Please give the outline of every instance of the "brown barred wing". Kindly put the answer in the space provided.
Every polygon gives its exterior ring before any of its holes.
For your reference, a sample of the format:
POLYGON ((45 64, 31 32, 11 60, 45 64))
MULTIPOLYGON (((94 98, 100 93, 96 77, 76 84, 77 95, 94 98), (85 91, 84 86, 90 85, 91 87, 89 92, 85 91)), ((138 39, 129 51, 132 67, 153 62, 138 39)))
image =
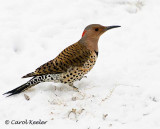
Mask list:
POLYGON ((91 54, 91 52, 82 44, 78 42, 70 46, 65 49, 54 59, 48 62, 36 69, 35 73, 34 71, 34 76, 42 75, 47 74, 54 74, 63 73, 67 71, 68 69, 73 68, 77 66, 83 66, 84 64, 89 58, 91 54))

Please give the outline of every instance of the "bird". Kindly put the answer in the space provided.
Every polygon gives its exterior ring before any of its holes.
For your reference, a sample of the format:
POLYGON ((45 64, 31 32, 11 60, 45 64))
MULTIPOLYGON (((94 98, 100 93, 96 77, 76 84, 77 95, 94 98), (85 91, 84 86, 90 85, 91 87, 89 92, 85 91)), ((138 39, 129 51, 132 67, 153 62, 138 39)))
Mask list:
POLYGON ((22 77, 23 78, 33 77, 31 79, 22 85, 14 89, 3 94, 3 95, 7 94, 8 96, 7 97, 17 94, 18 94, 42 82, 50 82, 67 84, 73 88, 74 90, 78 91, 78 87, 74 86, 74 82, 80 80, 92 69, 96 62, 98 55, 98 42, 101 35, 105 32, 111 29, 120 27, 122 26, 117 25, 109 26, 105 26, 98 24, 90 24, 85 28, 79 41, 69 46, 62 51, 57 57, 52 60, 51 60, 37 68, 34 72, 29 73, 22 77))

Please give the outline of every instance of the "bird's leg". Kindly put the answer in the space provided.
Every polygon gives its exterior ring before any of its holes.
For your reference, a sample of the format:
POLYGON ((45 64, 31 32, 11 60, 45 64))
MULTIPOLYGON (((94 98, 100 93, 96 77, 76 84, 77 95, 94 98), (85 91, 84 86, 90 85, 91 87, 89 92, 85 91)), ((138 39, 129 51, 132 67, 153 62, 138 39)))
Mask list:
POLYGON ((69 87, 70 85, 75 91, 79 92, 78 88, 73 85, 73 83, 69 83, 69 87))
POLYGON ((78 88, 73 85, 73 83, 69 83, 69 87, 70 86, 76 91, 79 93, 80 93, 80 94, 83 98, 84 100, 85 94, 81 93, 78 89, 78 88))
POLYGON ((87 78, 87 76, 83 76, 83 78, 87 78))

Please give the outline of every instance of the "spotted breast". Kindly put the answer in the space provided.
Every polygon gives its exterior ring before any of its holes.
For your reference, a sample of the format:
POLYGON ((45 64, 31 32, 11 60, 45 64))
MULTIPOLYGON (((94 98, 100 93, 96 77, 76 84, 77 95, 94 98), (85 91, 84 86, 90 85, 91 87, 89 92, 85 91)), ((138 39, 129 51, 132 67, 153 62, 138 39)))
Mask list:
POLYGON ((86 74, 92 69, 95 64, 97 58, 97 54, 93 51, 90 51, 90 53, 87 59, 83 64, 84 65, 80 66, 70 67, 66 72, 61 74, 61 80, 60 78, 61 83, 69 83, 67 84, 72 85, 74 81, 79 80, 81 80, 85 74, 86 74))

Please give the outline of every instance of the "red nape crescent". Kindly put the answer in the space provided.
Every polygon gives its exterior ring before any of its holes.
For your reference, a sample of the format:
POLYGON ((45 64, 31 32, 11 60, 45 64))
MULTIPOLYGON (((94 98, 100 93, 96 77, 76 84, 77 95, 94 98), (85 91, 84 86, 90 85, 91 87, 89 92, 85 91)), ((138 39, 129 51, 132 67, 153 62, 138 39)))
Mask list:
POLYGON ((82 34, 82 38, 86 32, 86 30, 84 30, 82 34))

